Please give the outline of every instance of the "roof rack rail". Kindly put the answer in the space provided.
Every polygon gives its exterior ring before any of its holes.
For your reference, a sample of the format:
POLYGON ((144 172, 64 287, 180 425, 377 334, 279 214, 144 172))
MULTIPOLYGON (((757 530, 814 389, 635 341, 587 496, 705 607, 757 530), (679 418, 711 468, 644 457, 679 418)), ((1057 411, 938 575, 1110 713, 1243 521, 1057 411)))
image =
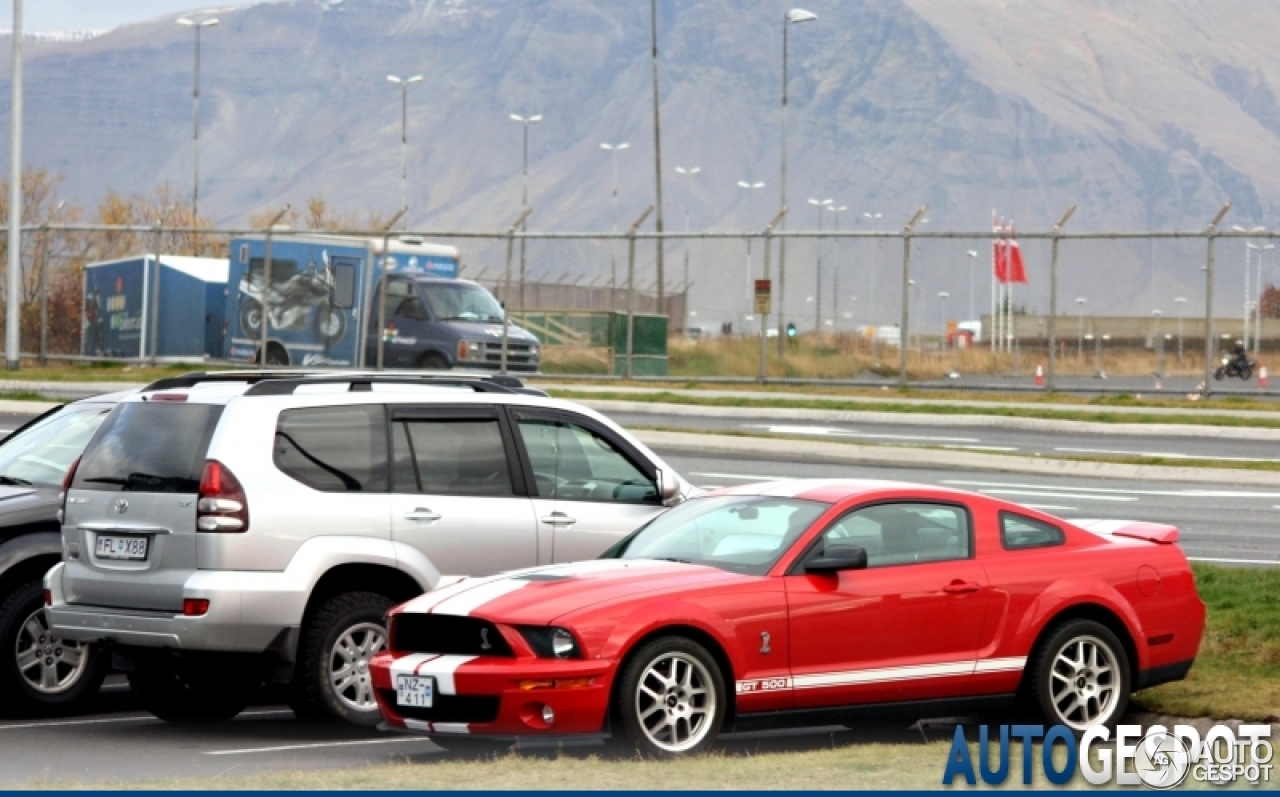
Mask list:
POLYGON ((428 374, 415 375, 366 373, 362 374, 349 373, 338 375, 328 375, 316 377, 278 378, 259 381, 246 391, 245 396, 286 395, 294 393, 298 387, 319 384, 350 384, 349 392, 370 391, 373 384, 408 384, 472 388, 475 392, 512 394, 519 393, 530 393, 545 395, 542 391, 524 387, 517 379, 495 379, 489 376, 479 376, 428 374))
POLYGON ((202 372, 193 372, 174 377, 162 378, 144 387, 143 392, 189 388, 201 384, 225 382, 246 382, 254 384, 267 379, 300 378, 313 374, 321 374, 327 372, 294 370, 290 371, 230 370, 228 371, 202 372))

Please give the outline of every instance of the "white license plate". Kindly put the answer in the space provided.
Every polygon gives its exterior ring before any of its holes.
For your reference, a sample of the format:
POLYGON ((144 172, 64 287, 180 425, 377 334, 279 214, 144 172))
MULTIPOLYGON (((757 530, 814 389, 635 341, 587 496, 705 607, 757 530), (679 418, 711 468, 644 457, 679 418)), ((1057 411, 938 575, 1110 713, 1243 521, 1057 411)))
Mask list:
POLYGON ((97 536, 95 553, 98 558, 124 560, 146 560, 148 552, 148 537, 131 537, 103 536, 97 536))
POLYGON ((396 682, 397 705, 407 707, 431 708, 433 703, 434 687, 434 678, 429 676, 398 675, 396 682))

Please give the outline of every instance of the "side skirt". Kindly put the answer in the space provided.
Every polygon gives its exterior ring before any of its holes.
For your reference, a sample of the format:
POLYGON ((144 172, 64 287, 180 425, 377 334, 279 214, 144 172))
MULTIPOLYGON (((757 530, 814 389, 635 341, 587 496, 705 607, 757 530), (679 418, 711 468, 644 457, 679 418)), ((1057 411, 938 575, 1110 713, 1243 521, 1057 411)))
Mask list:
POLYGON ((1015 695, 1010 693, 975 697, 951 698, 826 708, 800 709, 742 714, 735 717, 731 731, 742 732, 793 727, 813 726, 894 720, 915 720, 923 718, 982 715, 1010 709, 1015 705, 1015 695))

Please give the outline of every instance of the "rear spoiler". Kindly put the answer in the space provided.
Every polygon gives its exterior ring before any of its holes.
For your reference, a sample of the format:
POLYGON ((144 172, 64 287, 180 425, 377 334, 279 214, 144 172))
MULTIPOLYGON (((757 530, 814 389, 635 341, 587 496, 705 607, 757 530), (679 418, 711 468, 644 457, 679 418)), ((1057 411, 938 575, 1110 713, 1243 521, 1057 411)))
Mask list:
POLYGON ((1179 541, 1179 531, 1175 526, 1138 521, 1091 519, 1071 521, 1077 526, 1093 533, 1142 540, 1158 544, 1173 544, 1179 541))

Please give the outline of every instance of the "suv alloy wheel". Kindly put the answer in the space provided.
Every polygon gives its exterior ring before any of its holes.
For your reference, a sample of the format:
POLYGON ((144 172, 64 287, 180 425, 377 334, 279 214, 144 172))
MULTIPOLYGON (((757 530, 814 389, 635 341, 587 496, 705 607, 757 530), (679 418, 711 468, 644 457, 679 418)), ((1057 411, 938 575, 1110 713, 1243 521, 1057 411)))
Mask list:
POLYGON ((395 602, 389 598, 372 592, 348 592, 325 599, 304 623, 290 702, 290 706, 300 718, 339 718, 359 725, 374 726, 382 720, 375 698, 368 664, 373 656, 386 647, 385 614, 395 602))
POLYGON ((102 654, 86 644, 59 639, 50 633, 45 615, 42 584, 38 580, 22 583, 0 600, 0 674, 0 706, 4 709, 18 708, 51 711, 68 711, 93 698, 106 674, 102 654))

